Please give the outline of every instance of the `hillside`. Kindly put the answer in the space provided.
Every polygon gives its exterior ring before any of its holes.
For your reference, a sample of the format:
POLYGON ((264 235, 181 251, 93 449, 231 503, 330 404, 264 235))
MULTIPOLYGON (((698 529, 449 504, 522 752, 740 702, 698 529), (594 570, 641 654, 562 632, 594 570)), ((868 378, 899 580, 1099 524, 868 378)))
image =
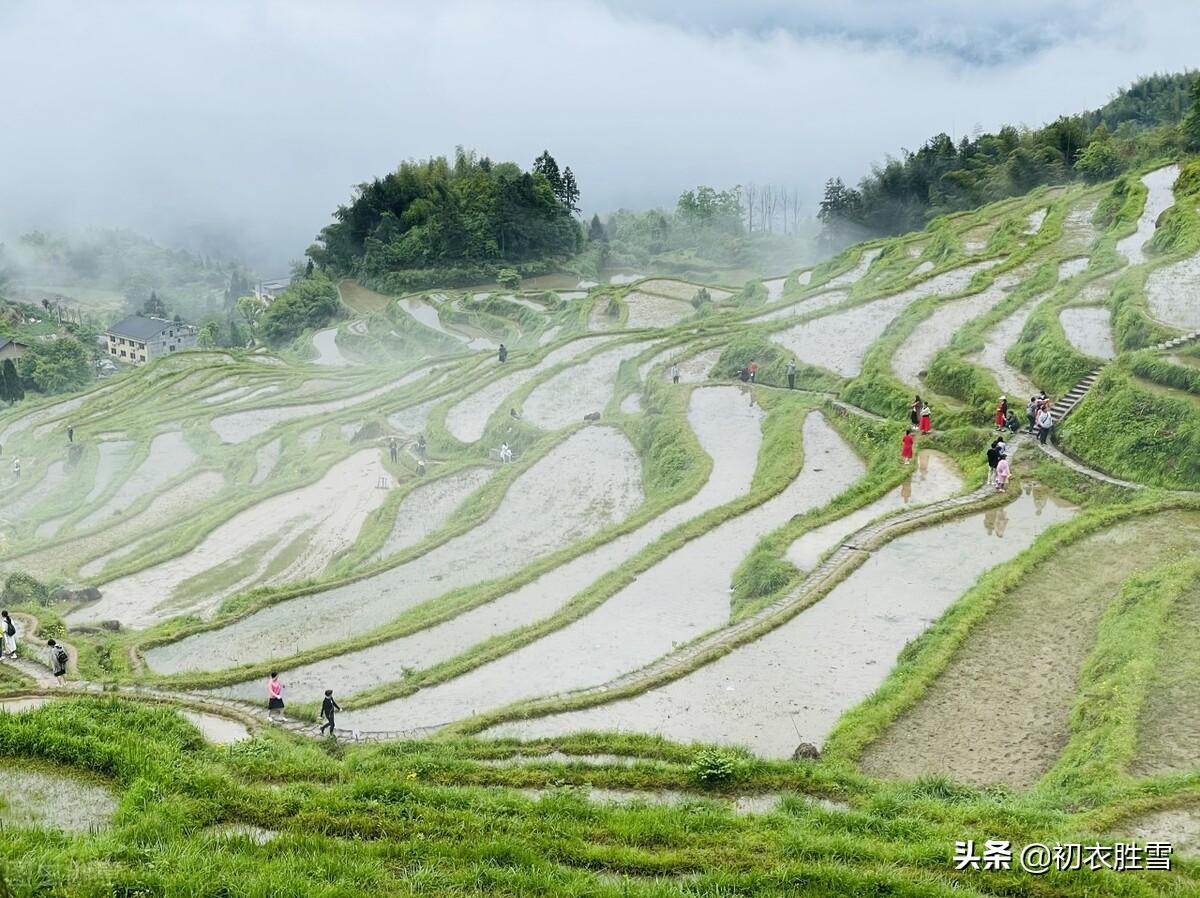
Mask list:
POLYGON ((292 305, 329 313, 314 334, 281 306, 279 350, 180 353, 86 392, 0 410, 3 470, 0 561, 7 578, 2 601, 20 624, 20 659, 0 665, 0 772, 3 874, 17 894, 128 894, 898 895, 1190 895, 1200 892, 1200 728, 1190 710, 1200 699, 1200 302, 1200 161, 1183 155, 1138 166, 1115 180, 1053 185, 935 220, 925 229, 857 244, 818 265, 743 284, 698 283, 651 271, 631 280, 527 279, 514 288, 374 290, 327 259, 291 288, 292 305), (1022 845, 1173 842, 1172 871, 1018 870, 1022 845), (1045 444, 1028 432, 1007 435, 1012 477, 1002 491, 986 482, 999 395, 1019 413, 1044 389, 1059 419, 1045 444), (955 842, 1011 841, 1013 870, 956 869, 955 842), (42 663, 34 631, 71 647, 67 686, 58 688, 42 663), (931 406, 932 426, 907 464, 899 455, 916 393, 931 406), (336 744, 316 731, 324 689, 339 701, 336 744), (282 721, 263 714, 270 672, 285 685, 282 721))

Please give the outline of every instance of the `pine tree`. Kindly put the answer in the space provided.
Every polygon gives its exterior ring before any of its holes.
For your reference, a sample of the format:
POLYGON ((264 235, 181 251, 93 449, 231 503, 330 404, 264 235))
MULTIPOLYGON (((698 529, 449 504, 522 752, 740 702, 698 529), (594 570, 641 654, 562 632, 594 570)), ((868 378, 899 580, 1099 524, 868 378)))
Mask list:
POLYGON ((1180 126, 1181 133, 1185 147, 1190 150, 1200 151, 1200 76, 1195 81, 1192 92, 1193 98, 1192 106, 1184 116, 1180 126))
POLYGON ((156 291, 152 290, 148 299, 143 306, 142 314, 151 317, 165 318, 168 314, 164 303, 157 296, 156 291))
POLYGON ((604 226, 599 218, 598 214, 594 214, 589 224, 588 231, 588 240, 594 242, 607 242, 607 235, 604 226))
POLYGON ((544 150, 542 154, 535 159, 533 166, 533 172, 544 176, 556 197, 562 198, 564 185, 562 175, 555 159, 549 154, 548 150, 544 150))
POLYGON ((576 213, 580 211, 578 207, 578 201, 580 194, 575 177, 570 167, 568 165, 562 174, 560 199, 567 208, 576 213))

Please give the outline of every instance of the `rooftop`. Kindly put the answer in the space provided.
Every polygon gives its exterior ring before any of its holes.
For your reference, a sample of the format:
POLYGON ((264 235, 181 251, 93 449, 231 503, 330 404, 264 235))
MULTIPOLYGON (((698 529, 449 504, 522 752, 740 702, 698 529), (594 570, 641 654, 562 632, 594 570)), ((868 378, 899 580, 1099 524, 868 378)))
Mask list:
POLYGON ((168 328, 176 326, 176 322, 168 319, 154 318, 135 315, 126 318, 109 327, 106 333, 142 341, 152 339, 168 328))

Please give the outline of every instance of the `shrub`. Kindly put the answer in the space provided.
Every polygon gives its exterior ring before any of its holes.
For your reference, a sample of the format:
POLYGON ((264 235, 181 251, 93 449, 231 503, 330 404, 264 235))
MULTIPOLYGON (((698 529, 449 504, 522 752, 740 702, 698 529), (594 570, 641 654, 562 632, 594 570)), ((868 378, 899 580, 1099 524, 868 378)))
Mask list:
POLYGON ((716 749, 705 749, 698 753, 688 769, 690 778, 695 782, 702 785, 717 785, 736 781, 745 775, 746 766, 744 759, 733 753, 716 749))
POLYGON ((501 288, 508 289, 515 289, 519 288, 522 280, 519 272, 512 268, 503 268, 498 271, 496 278, 496 282, 501 288))
POLYGON ((6 580, 3 591, 0 595, 0 600, 6 605, 15 605, 35 603, 42 606, 48 605, 50 601, 50 587, 28 574, 19 571, 10 574, 6 580))

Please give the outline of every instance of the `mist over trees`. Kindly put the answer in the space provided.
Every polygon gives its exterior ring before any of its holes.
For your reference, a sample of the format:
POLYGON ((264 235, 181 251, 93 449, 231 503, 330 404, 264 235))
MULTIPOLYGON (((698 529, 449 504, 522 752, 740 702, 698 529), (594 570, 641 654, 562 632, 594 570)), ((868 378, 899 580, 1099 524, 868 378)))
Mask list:
POLYGON ((575 217, 580 191, 570 167, 561 170, 549 152, 543 152, 527 172, 514 162, 498 162, 459 147, 452 162, 443 157, 403 162, 395 172, 357 186, 350 204, 337 207, 334 223, 325 227, 307 254, 318 266, 338 276, 352 275, 390 290, 436 282, 448 285, 491 279, 500 267, 515 267, 528 274, 574 254, 583 246, 583 233, 575 217))
POLYGON ((1101 181, 1188 146, 1190 121, 1194 123, 1196 146, 1200 148, 1200 110, 1198 95, 1200 80, 1195 72, 1141 78, 1098 110, 1060 118, 1042 128, 1030 129, 1006 125, 993 134, 980 132, 956 142, 944 132, 931 138, 915 152, 902 150, 899 158, 890 158, 850 189, 838 177, 828 180, 818 214, 828 239, 844 241, 867 235, 897 234, 922 228, 937 215, 973 208, 1047 184, 1063 183, 1078 179, 1101 181))

